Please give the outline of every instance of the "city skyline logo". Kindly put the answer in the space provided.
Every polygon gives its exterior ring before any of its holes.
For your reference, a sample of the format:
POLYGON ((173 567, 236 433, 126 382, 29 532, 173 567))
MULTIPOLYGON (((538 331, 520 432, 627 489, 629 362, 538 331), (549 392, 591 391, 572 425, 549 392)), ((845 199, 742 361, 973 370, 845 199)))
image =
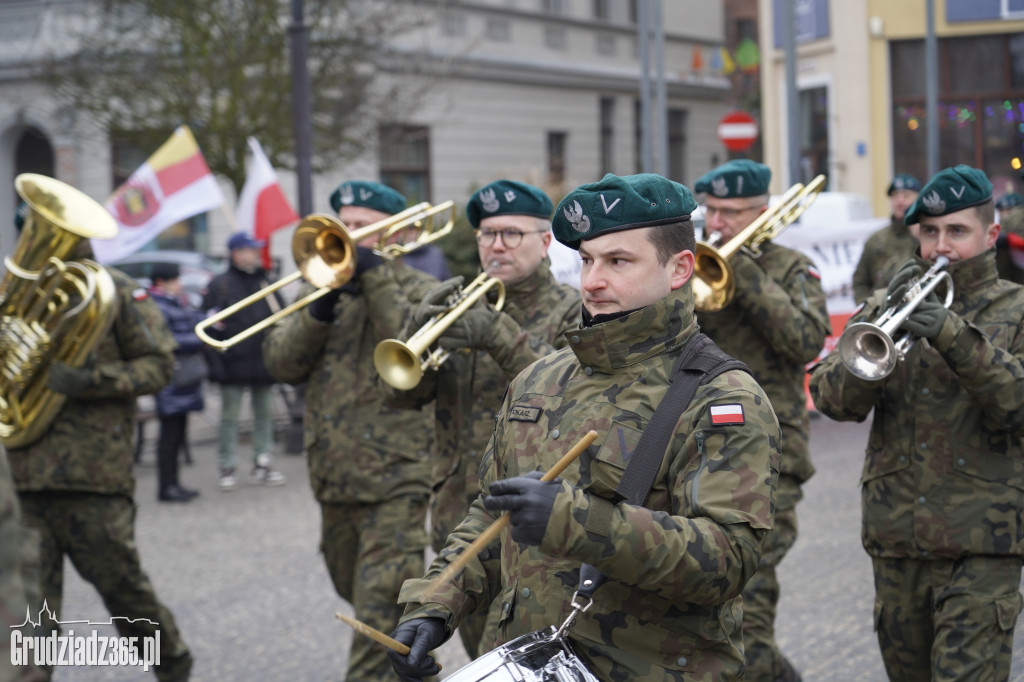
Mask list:
POLYGON ((44 614, 51 621, 58 625, 83 625, 116 626, 115 621, 122 621, 126 623, 132 624, 140 622, 144 622, 154 626, 159 626, 159 623, 146 618, 141 618, 133 619, 122 616, 111 616, 109 620, 105 622, 94 622, 90 620, 72 620, 60 621, 49 607, 47 602, 44 598, 44 602, 37 615, 38 621, 32 621, 31 608, 28 604, 26 607, 26 616, 24 621, 20 624, 8 626, 12 629, 18 629, 30 625, 33 627, 39 627, 43 624, 44 614))

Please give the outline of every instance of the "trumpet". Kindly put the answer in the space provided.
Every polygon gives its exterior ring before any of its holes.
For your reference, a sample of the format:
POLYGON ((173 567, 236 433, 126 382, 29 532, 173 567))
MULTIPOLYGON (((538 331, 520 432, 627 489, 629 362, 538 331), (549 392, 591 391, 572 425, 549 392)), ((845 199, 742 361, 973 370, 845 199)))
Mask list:
POLYGON ((298 270, 196 324, 195 331, 201 340, 218 350, 223 351, 275 324, 281 319, 302 308, 348 282, 355 275, 357 244, 374 235, 380 235, 373 251, 383 259, 390 260, 409 253, 449 234, 454 226, 454 201, 447 201, 436 206, 423 202, 385 219, 350 232, 337 218, 324 214, 312 214, 302 219, 293 234, 291 249, 298 270), (308 281, 316 290, 229 338, 219 341, 208 334, 207 329, 299 279, 308 281), (406 230, 416 230, 416 238, 409 242, 391 242, 406 230))
POLYGON ((505 286, 500 280, 486 273, 482 273, 448 301, 448 310, 431 318, 405 342, 395 339, 382 340, 375 348, 374 365, 382 379, 397 389, 408 390, 418 385, 424 373, 429 369, 438 369, 449 357, 450 351, 438 348, 426 353, 438 338, 462 315, 493 287, 499 292, 495 307, 498 311, 503 307, 505 299, 505 286))
POLYGON ((912 282, 902 300, 886 310, 873 322, 858 322, 847 327, 841 335, 837 347, 842 362, 855 376, 868 381, 878 381, 888 376, 913 344, 916 339, 907 331, 897 340, 893 340, 893 335, 916 308, 943 282, 946 286, 943 304, 947 309, 951 304, 954 294, 952 278, 945 270, 950 261, 945 257, 939 256, 930 268, 919 278, 912 282))
POLYGON ((692 284, 696 311, 701 312, 717 312, 729 306, 735 293, 736 281, 729 260, 741 249, 745 249, 756 258, 761 254, 760 248, 765 242, 775 238, 811 205, 825 185, 826 179, 824 175, 818 175, 806 186, 798 183, 792 187, 772 206, 720 248, 721 235, 715 232, 707 240, 697 243, 692 284))

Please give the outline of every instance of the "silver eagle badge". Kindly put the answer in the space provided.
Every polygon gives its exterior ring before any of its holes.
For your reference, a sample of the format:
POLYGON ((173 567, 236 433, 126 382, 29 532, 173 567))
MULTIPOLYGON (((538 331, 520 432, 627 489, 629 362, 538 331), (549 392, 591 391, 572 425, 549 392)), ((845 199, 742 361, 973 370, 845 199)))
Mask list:
POLYGON ((922 203, 929 213, 935 215, 941 214, 946 209, 946 204, 935 190, 932 190, 929 194, 922 197, 922 203))
POLYGON ((490 213, 494 213, 500 208, 500 204, 496 197, 495 189, 486 189, 481 191, 480 196, 483 209, 490 213))
POLYGON ((590 232, 591 224, 589 217, 584 215, 582 207, 577 200, 574 200, 572 208, 568 207, 563 209, 563 214, 575 231, 582 233, 590 232))
POLYGON ((711 180, 712 192, 715 196, 722 197, 727 196, 729 192, 727 181, 724 177, 719 177, 711 180))

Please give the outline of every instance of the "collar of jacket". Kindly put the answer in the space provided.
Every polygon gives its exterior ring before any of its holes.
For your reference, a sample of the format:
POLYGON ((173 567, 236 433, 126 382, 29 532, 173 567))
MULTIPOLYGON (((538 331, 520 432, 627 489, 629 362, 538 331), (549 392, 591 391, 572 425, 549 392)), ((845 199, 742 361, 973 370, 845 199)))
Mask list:
POLYGON ((894 235, 901 236, 901 237, 910 235, 909 229, 902 218, 898 218, 891 216, 890 228, 894 235))
POLYGON ((549 286, 553 277, 550 272, 550 260, 545 256, 535 271, 520 281, 506 287, 506 295, 510 301, 518 303, 531 300, 537 292, 549 286))
POLYGON ((687 284, 656 302, 622 317, 568 333, 570 346, 581 364, 599 371, 610 373, 616 369, 642 362, 649 358, 683 346, 697 329, 691 285, 687 284))
MULTIPOLYGON (((996 266, 996 254, 995 249, 990 249, 971 258, 951 263, 947 269, 953 280, 954 292, 954 301, 961 299, 962 295, 992 285, 998 278, 996 266)), ((918 255, 918 261, 924 272, 933 264, 924 260, 918 255)), ((941 301, 945 295, 940 287, 937 292, 941 301)))

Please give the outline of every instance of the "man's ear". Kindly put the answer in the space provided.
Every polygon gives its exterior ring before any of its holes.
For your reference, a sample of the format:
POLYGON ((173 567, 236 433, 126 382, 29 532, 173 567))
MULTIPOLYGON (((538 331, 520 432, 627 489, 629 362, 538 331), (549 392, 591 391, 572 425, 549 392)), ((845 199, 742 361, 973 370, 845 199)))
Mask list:
POLYGON ((670 284, 673 291, 683 286, 693 277, 695 261, 693 251, 685 250, 674 255, 670 279, 670 284))
POLYGON ((994 223, 988 227, 986 238, 986 248, 992 248, 996 242, 1001 229, 1000 223, 994 223))

